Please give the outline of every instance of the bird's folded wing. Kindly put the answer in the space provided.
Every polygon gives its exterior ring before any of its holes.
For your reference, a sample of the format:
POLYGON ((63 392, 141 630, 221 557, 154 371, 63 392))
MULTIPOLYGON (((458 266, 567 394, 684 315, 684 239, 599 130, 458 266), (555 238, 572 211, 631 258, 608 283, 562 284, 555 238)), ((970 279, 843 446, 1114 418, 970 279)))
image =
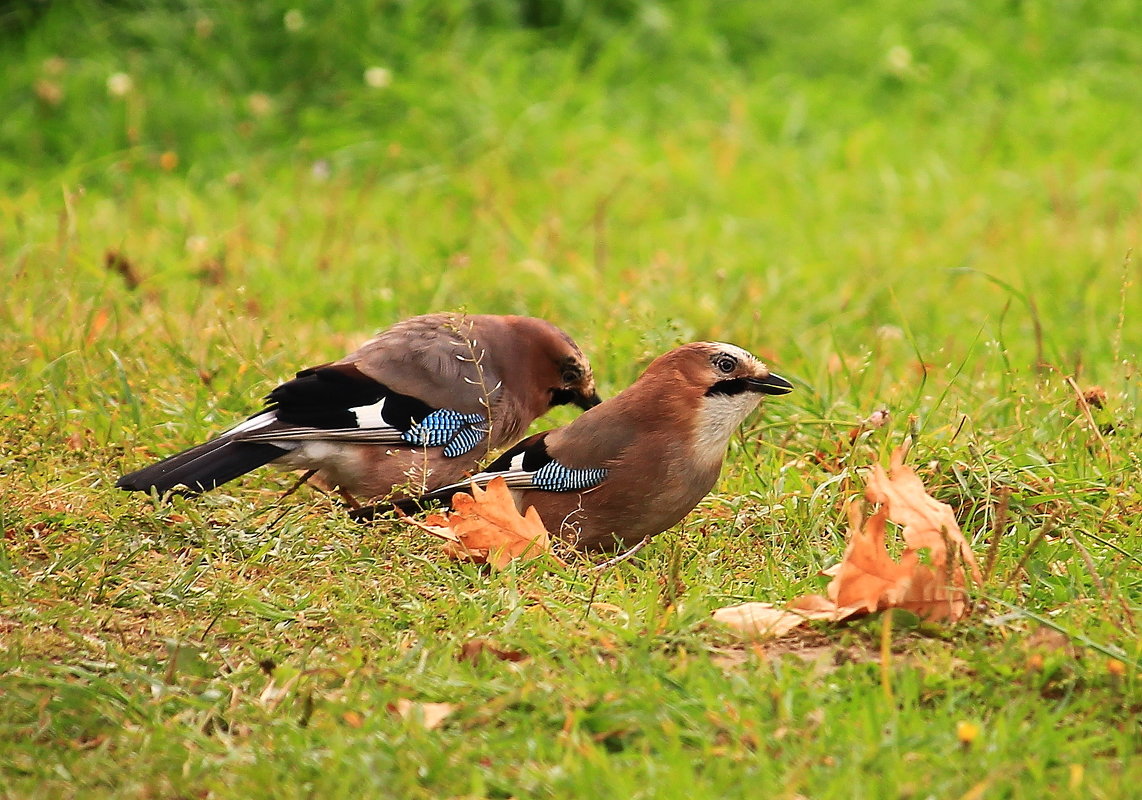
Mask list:
POLYGON ((456 314, 432 314, 403 321, 382 332, 335 365, 350 367, 397 392, 415 396, 435 408, 450 408, 463 413, 486 413, 485 408, 494 407, 502 391, 501 376, 494 374, 487 348, 507 344, 508 336, 501 329, 503 323, 487 317, 456 314))
POLYGON ((467 453, 478 445, 487 435, 487 419, 479 413, 465 413, 448 408, 435 408, 417 397, 399 393, 361 372, 353 364, 335 363, 304 370, 292 380, 282 384, 267 395, 268 409, 226 432, 236 439, 245 442, 281 443, 314 441, 442 447, 445 456, 452 457, 467 453))
POLYGON ((547 440, 552 431, 546 431, 527 438, 503 453, 483 470, 464 481, 437 489, 420 499, 427 500, 449 498, 454 492, 467 490, 472 484, 484 486, 497 477, 502 477, 510 488, 558 492, 583 491, 597 487, 607 478, 608 470, 601 466, 581 468, 568 467, 548 453, 547 440))

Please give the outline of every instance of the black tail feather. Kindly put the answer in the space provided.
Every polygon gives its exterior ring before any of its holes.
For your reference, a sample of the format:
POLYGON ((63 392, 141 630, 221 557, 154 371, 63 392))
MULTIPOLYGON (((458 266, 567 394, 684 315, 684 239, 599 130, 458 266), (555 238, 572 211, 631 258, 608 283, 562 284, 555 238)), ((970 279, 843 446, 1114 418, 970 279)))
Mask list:
POLYGON ((287 452, 274 444, 241 442, 225 436, 194 447, 144 468, 120 477, 115 487, 130 491, 157 492, 161 494, 178 489, 192 494, 210 490, 272 461, 287 452))

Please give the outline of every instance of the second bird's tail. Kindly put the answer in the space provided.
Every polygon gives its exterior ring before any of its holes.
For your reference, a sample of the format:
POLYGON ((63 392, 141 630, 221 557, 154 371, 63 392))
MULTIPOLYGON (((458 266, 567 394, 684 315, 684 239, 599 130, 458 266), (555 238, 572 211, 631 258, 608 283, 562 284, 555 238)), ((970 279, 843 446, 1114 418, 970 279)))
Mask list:
POLYGON ((115 487, 129 491, 156 492, 163 494, 174 489, 193 494, 208 491, 272 461, 286 453, 285 449, 274 444, 243 442, 231 436, 222 436, 167 458, 119 478, 115 487))

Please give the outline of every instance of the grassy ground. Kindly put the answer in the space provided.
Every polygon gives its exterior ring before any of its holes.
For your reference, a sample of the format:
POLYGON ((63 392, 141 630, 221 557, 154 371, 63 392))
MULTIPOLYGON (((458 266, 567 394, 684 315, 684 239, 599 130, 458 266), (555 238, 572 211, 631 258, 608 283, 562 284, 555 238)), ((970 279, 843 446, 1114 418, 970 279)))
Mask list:
POLYGON ((618 796, 643 797, 1125 797, 1138 793, 1141 759, 1142 468, 1139 463, 1140 229, 1138 130, 1142 127, 1142 16, 1134 3, 862 4, 645 4, 351 4, 88 4, 0 14, 1 202, 0 404, 0 797, 618 796), (445 562, 424 536, 400 526, 357 528, 331 500, 307 489, 280 501, 291 477, 258 473, 203 498, 159 507, 111 488, 119 473, 206 436, 256 408, 258 397, 296 369, 340 355, 376 329, 411 313, 454 308, 547 316, 565 327, 593 358, 605 395, 624 387, 654 355, 681 341, 715 337, 755 349, 799 386, 746 423, 714 496, 636 559, 599 574, 584 560, 533 563, 493 575, 445 562), (973 618, 952 630, 878 618, 780 643, 746 643, 708 621, 711 609, 745 599, 778 600, 819 588, 844 547, 844 502, 860 490, 860 471, 912 434, 912 461, 991 566, 973 618), (452 703, 454 711, 434 730, 394 712, 401 700, 452 703), (458 658, 473 637, 528 655, 522 662, 458 658), (890 425, 850 444, 848 430, 879 407, 892 411, 890 425), (1094 408, 1078 400, 1097 386, 1106 393, 1094 408))

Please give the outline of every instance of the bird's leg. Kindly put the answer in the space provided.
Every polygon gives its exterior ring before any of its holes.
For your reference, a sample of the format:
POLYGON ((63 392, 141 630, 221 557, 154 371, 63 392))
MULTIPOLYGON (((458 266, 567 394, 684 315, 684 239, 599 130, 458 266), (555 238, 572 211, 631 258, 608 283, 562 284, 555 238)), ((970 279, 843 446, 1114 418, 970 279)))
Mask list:
POLYGON ((362 504, 358 501, 345 489, 338 487, 336 490, 338 494, 345 502, 351 510, 358 510, 362 508, 362 504))
POLYGON ((630 549, 623 553, 591 568, 597 575, 590 594, 584 613, 585 620, 594 604, 596 594, 605 570, 633 557, 651 542, 652 536, 646 535, 630 549))
POLYGON ((293 494, 312 477, 317 473, 318 469, 311 469, 303 474, 286 492, 279 497, 279 502, 293 494))
MULTIPOLYGON (((284 493, 280 496, 274 505, 280 504, 285 499, 294 493, 318 471, 315 469, 306 472, 284 493)), ((289 508, 282 510, 280 514, 268 525, 267 530, 272 530, 289 512, 289 508)))
MULTIPOLYGON (((305 472, 292 487, 279 498, 279 502, 297 491, 300 487, 311 479, 318 471, 317 469, 312 469, 305 472)), ((337 487, 335 491, 349 507, 350 509, 355 510, 362 508, 362 504, 353 497, 347 490, 337 487)), ((315 487, 320 491, 324 491, 319 487, 315 487)))

